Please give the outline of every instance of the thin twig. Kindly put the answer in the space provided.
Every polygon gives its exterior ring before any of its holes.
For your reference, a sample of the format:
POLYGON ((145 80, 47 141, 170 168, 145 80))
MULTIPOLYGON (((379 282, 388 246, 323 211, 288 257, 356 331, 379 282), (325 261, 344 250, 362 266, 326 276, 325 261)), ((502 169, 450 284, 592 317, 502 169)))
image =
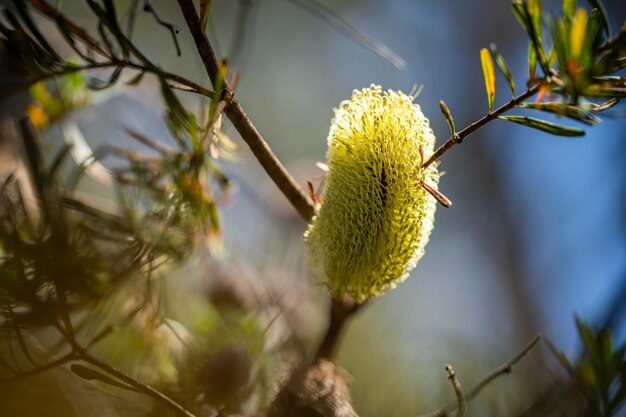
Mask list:
MULTIPOLYGON (((536 335, 514 358, 501 365, 483 379, 470 390, 464 397, 466 403, 468 403, 474 399, 486 386, 499 377, 512 372, 514 366, 527 355, 528 355, 541 339, 541 335, 536 335)), ((443 417, 453 410, 459 407, 458 401, 454 401, 449 403, 440 409, 431 413, 418 416, 421 417, 443 417)))
POLYGON ((157 23, 162 26, 166 28, 171 34, 177 52, 177 56, 181 56, 181 50, 178 42, 177 35, 180 31, 179 27, 160 18, 156 11, 150 3, 150 0, 144 0, 143 10, 152 14, 157 23))
POLYGON ((161 70, 155 67, 149 67, 126 60, 113 59, 106 62, 76 66, 69 66, 58 70, 54 70, 36 77, 23 80, 10 81, 17 86, 1 95, 0 98, 5 98, 25 89, 38 82, 45 81, 55 77, 79 72, 116 67, 123 67, 137 71, 151 73, 162 77, 168 80, 174 81, 186 88, 179 88, 177 89, 199 94, 209 98, 213 98, 214 92, 192 81, 173 73, 161 70))
POLYGON ((188 417, 195 417, 195 415, 186 409, 177 402, 149 385, 137 380, 129 375, 101 360, 93 356, 86 351, 82 351, 80 355, 80 359, 106 372, 152 398, 165 404, 179 414, 188 417))
POLYGON ((0 379, 0 385, 2 384, 16 382, 20 380, 40 374, 53 369, 62 365, 68 362, 76 359, 76 355, 73 351, 58 359, 46 364, 37 367, 31 370, 25 372, 21 372, 15 376, 5 379, 0 379))
MULTIPOLYGON (((264 169, 281 191, 304 220, 310 220, 315 213, 313 205, 308 199, 305 193, 273 153, 269 146, 248 117, 226 82, 224 81, 226 106, 225 113, 264 169)), ((197 49, 211 82, 215 85, 218 71, 218 62, 212 47, 202 29, 199 18, 192 0, 178 0, 179 5, 194 40, 197 49)))
POLYGON ((406 69, 406 61, 382 42, 368 36, 353 26, 347 21, 328 7, 316 0, 288 0, 322 19, 334 28, 356 42, 384 59, 393 65, 396 69, 401 70, 406 69))
POLYGON ((467 402, 461 385, 457 375, 452 365, 448 364, 444 367, 452 384, 457 398, 457 417, 464 417, 467 409, 467 402))
POLYGON ((438 148, 422 166, 424 168, 436 161, 444 154, 454 146, 461 143, 465 137, 484 126, 502 114, 513 108, 518 104, 531 97, 539 91, 540 87, 539 85, 534 85, 522 94, 511 99, 510 101, 476 121, 459 131, 453 134, 443 145, 438 148))

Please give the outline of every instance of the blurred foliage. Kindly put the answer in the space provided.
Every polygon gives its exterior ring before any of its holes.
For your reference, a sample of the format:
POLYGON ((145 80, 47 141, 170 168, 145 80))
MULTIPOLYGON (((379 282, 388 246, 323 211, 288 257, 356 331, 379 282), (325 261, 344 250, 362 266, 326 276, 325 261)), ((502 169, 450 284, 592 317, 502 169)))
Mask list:
POLYGON ((626 410, 626 343, 618 346, 614 346, 611 334, 606 331, 597 332, 590 326, 577 319, 578 332, 583 346, 583 352, 577 362, 571 363, 564 354, 556 352, 555 348, 551 346, 571 379, 571 386, 573 391, 582 402, 579 415, 604 417, 619 416, 626 410))

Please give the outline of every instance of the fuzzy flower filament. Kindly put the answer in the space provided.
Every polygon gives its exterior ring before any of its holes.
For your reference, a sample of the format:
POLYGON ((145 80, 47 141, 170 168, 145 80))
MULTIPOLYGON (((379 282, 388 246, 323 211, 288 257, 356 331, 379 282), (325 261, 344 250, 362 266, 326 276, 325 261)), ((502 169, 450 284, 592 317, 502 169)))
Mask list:
POLYGON ((307 263, 314 277, 326 285, 335 298, 351 297, 359 302, 378 296, 402 282, 424 254, 424 250, 434 225, 436 201, 421 185, 423 181, 436 190, 439 179, 436 163, 422 169, 421 153, 431 154, 435 144, 435 138, 419 106, 413 103, 414 97, 390 90, 383 92, 380 86, 373 85, 368 88, 354 91, 351 99, 341 103, 332 122, 328 138, 327 164, 329 168, 323 199, 324 203, 310 223, 305 235, 307 263))

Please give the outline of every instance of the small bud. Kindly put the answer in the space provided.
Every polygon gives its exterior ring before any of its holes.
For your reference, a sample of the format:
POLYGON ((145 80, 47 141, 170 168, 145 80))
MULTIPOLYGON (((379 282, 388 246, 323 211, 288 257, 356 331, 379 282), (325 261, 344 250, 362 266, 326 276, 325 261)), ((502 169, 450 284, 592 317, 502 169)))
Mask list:
POLYGON ((327 163, 329 168, 322 205, 305 233, 307 265, 315 278, 326 285, 335 298, 351 297, 359 302, 381 295, 404 280, 422 256, 433 227, 437 202, 421 185, 426 183, 436 192, 439 179, 436 163, 422 169, 420 149, 427 154, 433 153, 435 138, 419 106, 413 103, 414 97, 390 90, 383 92, 380 86, 373 85, 361 90, 355 90, 350 100, 341 103, 332 122, 328 139, 327 163))

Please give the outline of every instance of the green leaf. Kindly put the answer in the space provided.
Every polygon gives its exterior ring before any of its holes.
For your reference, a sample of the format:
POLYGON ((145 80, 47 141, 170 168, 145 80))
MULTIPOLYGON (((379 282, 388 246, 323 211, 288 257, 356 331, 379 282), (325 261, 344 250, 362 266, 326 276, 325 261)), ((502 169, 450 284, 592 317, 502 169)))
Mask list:
POLYGON ((531 80, 536 78, 536 74, 537 58, 536 51, 532 42, 529 43, 528 51, 528 55, 529 75, 529 79, 531 80))
POLYGON ((592 115, 578 107, 559 102, 541 102, 535 103, 523 102, 516 107, 521 108, 532 109, 551 113, 560 116, 564 116, 589 125, 596 125, 600 120, 597 116, 592 115))
POLYGON ((513 12, 528 34, 535 49, 538 61, 543 71, 547 76, 550 72, 549 64, 542 44, 541 29, 542 14, 541 13, 541 0, 529 0, 528 3, 517 1, 512 3, 513 12))
POLYGON ((616 87, 596 85, 591 85, 585 90, 583 95, 590 98, 605 98, 626 99, 626 87, 616 87))
POLYGON ((445 117, 451 132, 453 135, 456 131, 454 121, 450 111, 446 104, 442 99, 440 102, 440 108, 445 117))
POLYGON ((611 39, 611 31, 607 12, 602 0, 587 0, 593 9, 598 9, 601 14, 602 18, 602 27, 607 39, 611 39))
POLYGON ((563 0, 563 15, 571 19, 573 17, 576 10, 577 4, 577 0, 563 0))
POLYGON ((492 58, 490 52, 486 48, 482 48, 480 52, 481 62, 484 77, 487 96, 488 98, 489 110, 492 111, 494 107, 495 97, 496 93, 495 76, 495 72, 492 58))
POLYGON ((578 61, 583 49, 587 25, 587 14, 584 8, 579 8, 574 17, 570 28, 569 37, 569 45, 570 57, 575 60, 578 61))
POLYGON ((555 124, 547 121, 531 117, 519 116, 499 116, 499 118, 546 132, 555 135, 573 137, 581 136, 585 135, 585 131, 581 129, 555 124))
POLYGON ((528 32, 528 23, 526 15, 526 8, 525 4, 521 1, 514 1, 512 4, 512 9, 514 14, 518 21, 524 29, 524 30, 528 32))
POLYGON ((506 79, 510 87, 513 96, 517 95, 516 94, 515 82, 509 67, 506 62, 504 58, 500 53, 494 43, 491 43, 490 46, 491 53, 494 60, 499 69, 506 79))
POLYGON ((594 54, 596 50, 602 42, 602 36, 599 37, 602 18, 601 13, 596 9, 592 9, 587 25, 586 33, 581 54, 580 61, 581 66, 586 69, 591 68, 594 62, 594 54))
POLYGON ((211 0, 200 0, 200 16, 202 32, 205 33, 208 21, 208 17, 211 3, 211 0))

